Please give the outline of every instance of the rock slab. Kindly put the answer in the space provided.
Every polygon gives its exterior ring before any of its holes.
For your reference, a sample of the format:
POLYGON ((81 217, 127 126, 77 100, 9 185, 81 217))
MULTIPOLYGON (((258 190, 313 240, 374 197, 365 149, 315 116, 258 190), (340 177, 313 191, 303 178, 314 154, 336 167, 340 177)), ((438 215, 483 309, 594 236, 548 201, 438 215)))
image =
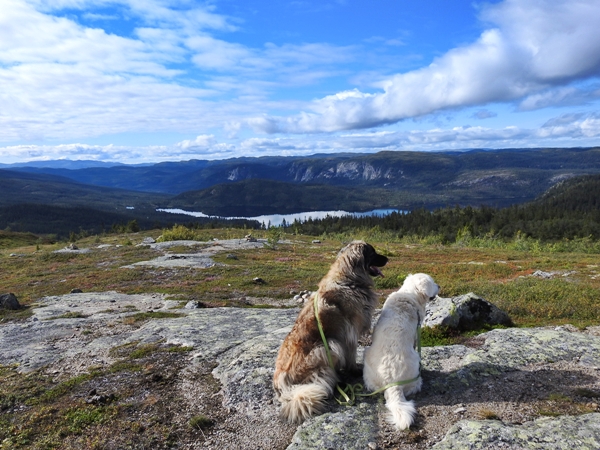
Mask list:
MULTIPOLYGON (((86 371, 86 365, 107 365, 111 363, 110 349, 126 344, 159 342, 193 347, 192 353, 185 355, 191 367, 204 361, 215 361, 213 375, 220 382, 223 405, 236 417, 250 418, 263 427, 243 430, 244 436, 259 439, 268 435, 268 430, 278 430, 285 426, 278 418, 278 403, 273 399, 272 380, 275 359, 280 345, 297 317, 297 309, 226 308, 172 309, 178 303, 159 295, 128 295, 114 292, 72 294, 44 298, 33 310, 33 316, 25 321, 0 324, 0 340, 3 344, 0 360, 1 365, 18 364, 19 370, 25 372, 49 366, 56 369, 86 371), (138 311, 176 311, 177 317, 151 319, 139 326, 126 325, 124 319, 138 311)), ((481 391, 487 389, 486 380, 511 378, 527 367, 538 364, 568 363, 571 370, 586 370, 589 375, 589 385, 592 391, 600 391, 600 335, 559 328, 515 328, 494 330, 477 337, 478 345, 473 347, 458 345, 423 349, 423 376, 430 395, 443 390, 457 393, 456 402, 449 405, 455 411, 465 390, 481 391)), ((492 421, 463 420, 455 424, 429 444, 437 449, 461 448, 470 449, 518 448, 555 449, 567 444, 571 448, 600 448, 600 415, 594 412, 575 417, 565 416, 525 421, 522 425, 492 421)), ((385 410, 381 397, 359 402, 355 407, 340 407, 332 399, 327 413, 309 419, 277 444, 277 448, 296 450, 315 448, 362 450, 377 447, 381 433, 381 417, 385 410)), ((422 397, 417 400, 418 409, 426 405, 422 397)), ((444 405, 434 402, 436 409, 444 405)))
POLYGON ((442 441, 431 448, 437 450, 454 450, 459 449, 480 450, 486 450, 499 448, 514 449, 596 450, 600 448, 600 413, 592 413, 579 416, 565 416, 554 418, 543 418, 521 425, 514 425, 504 424, 499 421, 462 421, 453 426, 442 441))
POLYGON ((437 297, 426 305, 426 315, 421 326, 428 327, 434 327, 439 326, 462 330, 470 330, 479 328, 483 325, 498 325, 511 326, 512 322, 507 314, 491 303, 475 294, 471 292, 467 294, 451 298, 447 298, 437 297))

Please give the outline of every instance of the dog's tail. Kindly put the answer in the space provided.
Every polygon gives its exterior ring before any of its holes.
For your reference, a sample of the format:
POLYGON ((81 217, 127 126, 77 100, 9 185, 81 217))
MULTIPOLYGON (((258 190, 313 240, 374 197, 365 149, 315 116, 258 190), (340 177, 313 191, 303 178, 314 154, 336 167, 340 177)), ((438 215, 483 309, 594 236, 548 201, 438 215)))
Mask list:
POLYGON ((292 423, 300 423, 312 416, 323 412, 326 406, 326 399, 333 395, 333 390, 337 382, 337 378, 335 374, 331 369, 327 368, 319 373, 315 373, 309 383, 305 384, 295 384, 286 386, 279 392, 279 400, 282 404, 281 409, 281 417, 292 423))
POLYGON ((413 421, 416 414, 416 409, 413 401, 409 401, 405 398, 402 386, 392 386, 384 391, 384 395, 386 400, 386 406, 389 411, 388 418, 389 422, 399 430, 403 430, 409 428, 413 421))

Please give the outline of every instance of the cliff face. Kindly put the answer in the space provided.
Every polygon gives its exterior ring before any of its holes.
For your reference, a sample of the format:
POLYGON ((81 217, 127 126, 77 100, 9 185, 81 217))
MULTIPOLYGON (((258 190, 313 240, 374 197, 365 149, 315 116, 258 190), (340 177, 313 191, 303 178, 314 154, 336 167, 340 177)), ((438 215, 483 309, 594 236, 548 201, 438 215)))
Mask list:
MULTIPOLYGON (((135 358, 148 382, 135 396, 125 397, 120 393, 125 385, 141 376, 139 372, 119 371, 119 377, 91 377, 82 389, 102 390, 111 399, 114 409, 127 404, 127 411, 142 411, 150 401, 160 404, 159 397, 169 406, 167 418, 175 427, 199 412, 213 420, 212 425, 195 434, 183 426, 179 431, 179 443, 189 448, 292 449, 339 448, 363 450, 367 448, 502 448, 600 448, 600 416, 596 397, 600 394, 600 326, 580 332, 572 327, 493 330, 459 345, 423 349, 423 391, 414 398, 420 415, 410 432, 395 432, 386 422, 382 396, 363 399, 354 407, 339 406, 331 399, 329 411, 297 427, 279 421, 271 384, 274 362, 279 346, 295 320, 298 309, 209 308, 201 309, 172 309, 180 303, 160 295, 127 295, 111 292, 70 294, 42 299, 26 321, 0 324, 0 365, 22 373, 47 373, 64 380, 93 371, 106 373, 118 363, 135 358), (157 350, 151 362, 130 352, 149 348, 157 350), (175 353, 167 350, 181 347, 187 352, 175 353), (144 321, 131 321, 144 312, 144 321)), ((136 439, 144 440, 144 433, 138 432, 136 439)))
POLYGON ((295 163, 291 165, 288 172, 294 182, 313 182, 333 180, 337 179, 342 180, 351 180, 376 181, 395 178, 395 172, 403 173, 401 171, 395 171, 385 167, 385 164, 376 166, 370 163, 354 161, 345 161, 337 163, 333 163, 320 168, 316 168, 312 165, 300 164, 295 163))

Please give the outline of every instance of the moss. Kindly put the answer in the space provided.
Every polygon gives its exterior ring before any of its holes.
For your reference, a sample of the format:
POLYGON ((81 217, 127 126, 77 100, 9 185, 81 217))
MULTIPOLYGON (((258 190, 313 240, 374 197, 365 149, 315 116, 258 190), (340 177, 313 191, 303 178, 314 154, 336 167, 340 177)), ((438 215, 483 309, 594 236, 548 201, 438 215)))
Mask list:
POLYGON ((137 313, 131 316, 126 317, 123 321, 124 323, 129 325, 150 320, 157 319, 176 318, 185 317, 185 314, 178 313, 172 312, 159 311, 155 312, 143 312, 137 313))
POLYGON ((188 422, 188 424, 191 428, 200 430, 204 430, 213 425, 213 420, 208 417, 204 415, 196 415, 191 418, 188 422))
POLYGON ((91 316, 90 315, 82 314, 84 313, 73 311, 75 312, 68 312, 59 316, 56 316, 45 319, 47 320, 68 319, 86 318, 91 316))

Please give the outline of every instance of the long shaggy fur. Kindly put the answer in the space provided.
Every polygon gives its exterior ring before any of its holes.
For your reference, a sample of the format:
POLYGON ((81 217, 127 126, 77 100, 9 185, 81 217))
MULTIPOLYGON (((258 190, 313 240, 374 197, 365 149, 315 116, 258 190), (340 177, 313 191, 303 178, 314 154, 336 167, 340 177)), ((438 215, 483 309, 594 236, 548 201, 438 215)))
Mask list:
MULTIPOLYGON (((408 276, 399 290, 388 297, 382 309, 381 315, 374 329, 372 345, 365 350, 365 359, 363 373, 366 388, 373 391, 390 383, 412 379, 419 376, 420 357, 415 348, 418 327, 425 314, 425 306, 428 300, 432 299, 439 293, 439 287, 429 275, 420 273, 408 276)), ((390 387, 384 391, 388 412, 388 419, 397 429, 402 430, 410 427, 417 412, 413 402, 406 400, 406 396, 420 392, 423 380, 419 377, 416 381, 404 385, 390 387)))
POLYGON ((273 384, 276 395, 281 404, 281 416, 288 421, 298 423, 313 415, 323 412, 327 399, 331 396, 338 381, 338 370, 356 371, 356 351, 360 335, 369 330, 373 311, 377 303, 377 297, 373 289, 372 276, 382 275, 378 268, 387 264, 387 257, 377 254, 373 246, 361 241, 355 241, 341 250, 326 276, 321 280, 316 294, 318 298, 318 312, 331 353, 335 369, 331 369, 318 328, 315 316, 313 298, 308 300, 301 311, 291 331, 282 343, 276 362, 273 384))

